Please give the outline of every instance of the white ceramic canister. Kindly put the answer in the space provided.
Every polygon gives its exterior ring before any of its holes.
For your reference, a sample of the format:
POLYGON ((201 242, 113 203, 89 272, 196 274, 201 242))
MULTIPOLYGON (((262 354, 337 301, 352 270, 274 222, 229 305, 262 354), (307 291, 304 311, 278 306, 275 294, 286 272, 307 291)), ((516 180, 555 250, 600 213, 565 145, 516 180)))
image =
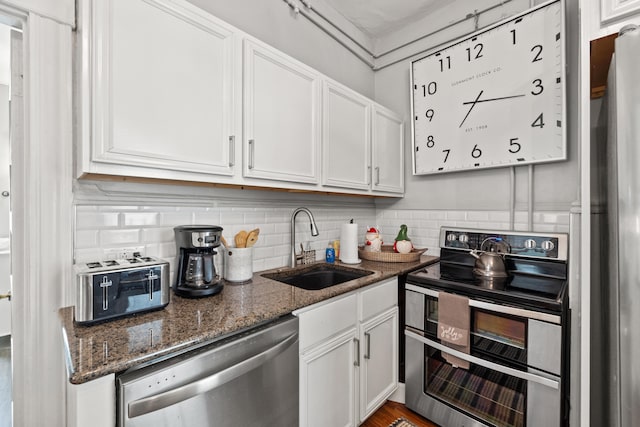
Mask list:
POLYGON ((253 275, 253 248, 239 248, 232 247, 224 249, 224 279, 231 282, 245 282, 251 280, 253 275))

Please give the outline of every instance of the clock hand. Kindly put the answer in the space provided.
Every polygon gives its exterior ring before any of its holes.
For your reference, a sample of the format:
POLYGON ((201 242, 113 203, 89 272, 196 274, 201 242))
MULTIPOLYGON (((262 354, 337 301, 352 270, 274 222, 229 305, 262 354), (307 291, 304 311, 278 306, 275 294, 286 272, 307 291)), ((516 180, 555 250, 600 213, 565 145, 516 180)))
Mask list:
POLYGON ((474 101, 470 103, 472 104, 464 118, 459 126, 459 129, 463 125, 470 113, 480 98, 484 91, 482 89, 474 101))
POLYGON ((500 100, 514 98, 520 97, 524 97, 525 95, 526 94, 522 94, 518 95, 509 96, 493 98, 479 100, 477 99, 474 101, 463 102, 463 105, 479 103, 480 102, 484 102, 500 100))

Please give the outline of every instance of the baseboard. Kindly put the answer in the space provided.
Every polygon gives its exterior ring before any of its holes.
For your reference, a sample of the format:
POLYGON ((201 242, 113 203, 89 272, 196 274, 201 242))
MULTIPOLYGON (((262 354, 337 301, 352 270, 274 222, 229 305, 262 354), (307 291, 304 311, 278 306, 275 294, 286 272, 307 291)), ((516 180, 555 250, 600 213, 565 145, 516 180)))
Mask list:
POLYGON ((405 384, 403 383, 398 383, 398 387, 396 391, 387 399, 398 403, 405 404, 405 384))

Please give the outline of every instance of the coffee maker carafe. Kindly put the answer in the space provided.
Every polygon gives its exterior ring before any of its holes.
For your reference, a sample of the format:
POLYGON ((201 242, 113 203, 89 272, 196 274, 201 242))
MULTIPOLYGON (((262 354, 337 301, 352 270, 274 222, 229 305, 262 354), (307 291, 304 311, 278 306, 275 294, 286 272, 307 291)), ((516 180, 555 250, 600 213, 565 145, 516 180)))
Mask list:
POLYGON ((214 258, 217 254, 216 248, 220 246, 222 227, 203 225, 183 225, 174 228, 178 261, 174 291, 177 295, 187 297, 201 297, 213 295, 219 293, 223 286, 221 278, 216 271, 214 258))

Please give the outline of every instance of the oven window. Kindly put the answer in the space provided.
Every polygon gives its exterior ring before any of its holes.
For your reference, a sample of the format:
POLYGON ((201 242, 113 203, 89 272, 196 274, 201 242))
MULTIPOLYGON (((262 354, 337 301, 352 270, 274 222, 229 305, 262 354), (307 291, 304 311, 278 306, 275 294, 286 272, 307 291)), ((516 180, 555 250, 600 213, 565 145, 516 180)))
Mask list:
POLYGON ((443 360, 439 351, 425 346, 427 352, 426 365, 425 393, 447 403, 457 409, 468 413, 480 419, 499 427, 516 427, 525 425, 525 399, 526 381, 506 374, 472 364, 468 370, 456 368, 443 360))
POLYGON ((519 318, 512 318, 476 309, 473 313, 474 321, 474 328, 473 332, 477 335, 509 345, 520 348, 525 348, 526 336, 526 320, 519 318))

